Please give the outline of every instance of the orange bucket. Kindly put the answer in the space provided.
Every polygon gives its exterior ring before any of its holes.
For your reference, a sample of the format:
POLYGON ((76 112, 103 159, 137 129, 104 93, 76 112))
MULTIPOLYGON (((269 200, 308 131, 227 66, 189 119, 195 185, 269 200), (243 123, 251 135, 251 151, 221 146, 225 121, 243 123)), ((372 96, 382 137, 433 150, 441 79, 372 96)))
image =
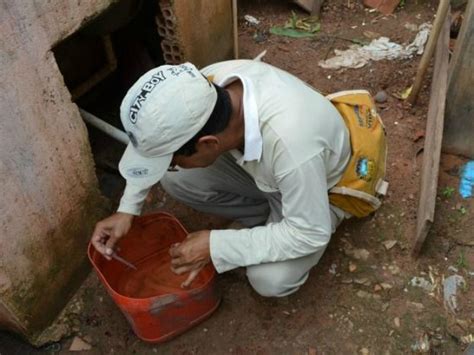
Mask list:
POLYGON ((188 274, 182 275, 175 275, 170 269, 171 259, 168 252, 171 245, 181 241, 189 234, 177 219, 167 213, 158 213, 151 215, 136 217, 129 233, 118 241, 119 255, 136 266, 137 270, 130 268, 114 259, 108 262, 90 243, 88 249, 88 256, 98 275, 108 292, 127 319, 138 337, 145 341, 154 343, 168 340, 182 333, 210 316, 220 303, 220 297, 215 282, 216 271, 210 263, 199 274, 189 289, 181 289, 180 284, 187 279, 188 274))

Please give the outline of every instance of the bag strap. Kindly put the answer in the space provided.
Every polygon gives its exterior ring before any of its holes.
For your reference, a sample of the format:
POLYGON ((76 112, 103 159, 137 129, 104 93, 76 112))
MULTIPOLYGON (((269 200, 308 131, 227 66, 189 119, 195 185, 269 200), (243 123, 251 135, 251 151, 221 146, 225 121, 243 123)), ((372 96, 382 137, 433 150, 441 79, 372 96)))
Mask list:
POLYGON ((330 193, 334 193, 343 195, 352 196, 360 199, 369 203, 376 209, 378 209, 381 205, 381 201, 376 197, 362 191, 356 190, 342 186, 343 187, 334 187, 329 190, 330 193))

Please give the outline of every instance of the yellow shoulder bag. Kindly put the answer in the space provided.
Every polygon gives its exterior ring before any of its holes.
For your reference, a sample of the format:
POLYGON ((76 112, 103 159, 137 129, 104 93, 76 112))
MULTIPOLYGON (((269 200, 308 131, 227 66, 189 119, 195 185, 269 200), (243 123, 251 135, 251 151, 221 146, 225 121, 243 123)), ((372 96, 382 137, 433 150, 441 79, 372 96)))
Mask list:
POLYGON ((371 95, 366 90, 354 90, 350 91, 344 91, 326 96, 334 105, 342 116, 350 134, 352 156, 341 179, 338 184, 329 190, 329 197, 330 203, 357 217, 365 217, 380 207, 381 203, 380 197, 387 193, 388 183, 384 180, 385 176, 386 154, 387 153, 385 131, 381 119, 377 113, 371 95))

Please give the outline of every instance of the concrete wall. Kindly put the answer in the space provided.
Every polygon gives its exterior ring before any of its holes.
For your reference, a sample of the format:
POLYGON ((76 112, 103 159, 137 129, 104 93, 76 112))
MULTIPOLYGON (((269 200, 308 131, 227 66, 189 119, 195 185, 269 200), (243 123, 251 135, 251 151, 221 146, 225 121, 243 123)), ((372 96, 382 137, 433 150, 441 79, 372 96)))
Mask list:
MULTIPOLYGON (((86 128, 64 82, 56 63, 51 48, 108 8, 115 0, 0 0, 0 190, 0 328, 12 330, 22 335, 36 345, 49 340, 43 331, 55 318, 83 279, 87 270, 86 247, 95 222, 107 213, 105 209, 106 203, 99 193, 86 128)), ((179 60, 189 60, 201 67, 215 61, 231 58, 233 50, 231 0, 161 0, 159 8, 167 8, 166 17, 168 28, 162 28, 175 43, 179 60)))
POLYGON ((106 204, 99 194, 86 128, 58 70, 51 48, 59 41, 76 31, 83 23, 108 7, 113 0, 0 0, 0 182, 0 327, 16 331, 35 344, 39 335, 54 319, 82 280, 87 270, 86 246, 95 221, 103 215, 106 204))
POLYGON ((463 155, 474 160, 474 119, 473 115, 474 107, 474 91, 472 87, 474 82, 474 1, 470 1, 467 6, 464 17, 461 29, 456 42, 456 47, 450 62, 450 73, 448 83, 448 90, 446 100, 446 114, 444 124, 443 149, 446 152, 463 155))

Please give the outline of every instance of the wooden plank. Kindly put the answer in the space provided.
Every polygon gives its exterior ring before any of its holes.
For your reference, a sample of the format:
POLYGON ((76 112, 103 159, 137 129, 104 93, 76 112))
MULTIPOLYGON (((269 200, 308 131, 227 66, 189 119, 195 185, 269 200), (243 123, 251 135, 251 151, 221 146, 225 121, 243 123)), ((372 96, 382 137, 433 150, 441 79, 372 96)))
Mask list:
POLYGON ((448 16, 445 22, 437 42, 433 78, 431 88, 431 95, 428 109, 422 169, 420 194, 418 207, 416 233, 413 251, 414 256, 418 255, 434 220, 435 207, 437 191, 439 166, 441 151, 447 87, 448 79, 449 53, 449 41, 450 21, 448 16))
POLYGON ((294 0, 294 2, 308 12, 313 16, 320 17, 320 13, 322 5, 324 0, 294 0))
POLYGON ((234 54, 234 59, 239 59, 239 55, 238 36, 238 12, 237 14, 238 9, 237 0, 232 0, 232 8, 233 28, 233 34, 234 54))
POLYGON ((428 41, 424 50, 424 52, 420 61, 412 89, 410 94, 408 98, 407 97, 407 102, 413 105, 415 104, 422 85, 425 74, 427 70, 436 46, 438 43, 438 38, 441 31, 445 22, 446 15, 448 14, 450 6, 449 5, 449 0, 440 0, 433 25, 429 35, 428 41))
POLYGON ((474 80, 474 1, 470 1, 464 14, 464 18, 458 38, 456 42, 456 47, 451 62, 447 99, 444 140, 443 143, 443 150, 450 153, 459 154, 474 159, 474 120, 473 116, 474 108, 474 92, 473 88, 474 80))

